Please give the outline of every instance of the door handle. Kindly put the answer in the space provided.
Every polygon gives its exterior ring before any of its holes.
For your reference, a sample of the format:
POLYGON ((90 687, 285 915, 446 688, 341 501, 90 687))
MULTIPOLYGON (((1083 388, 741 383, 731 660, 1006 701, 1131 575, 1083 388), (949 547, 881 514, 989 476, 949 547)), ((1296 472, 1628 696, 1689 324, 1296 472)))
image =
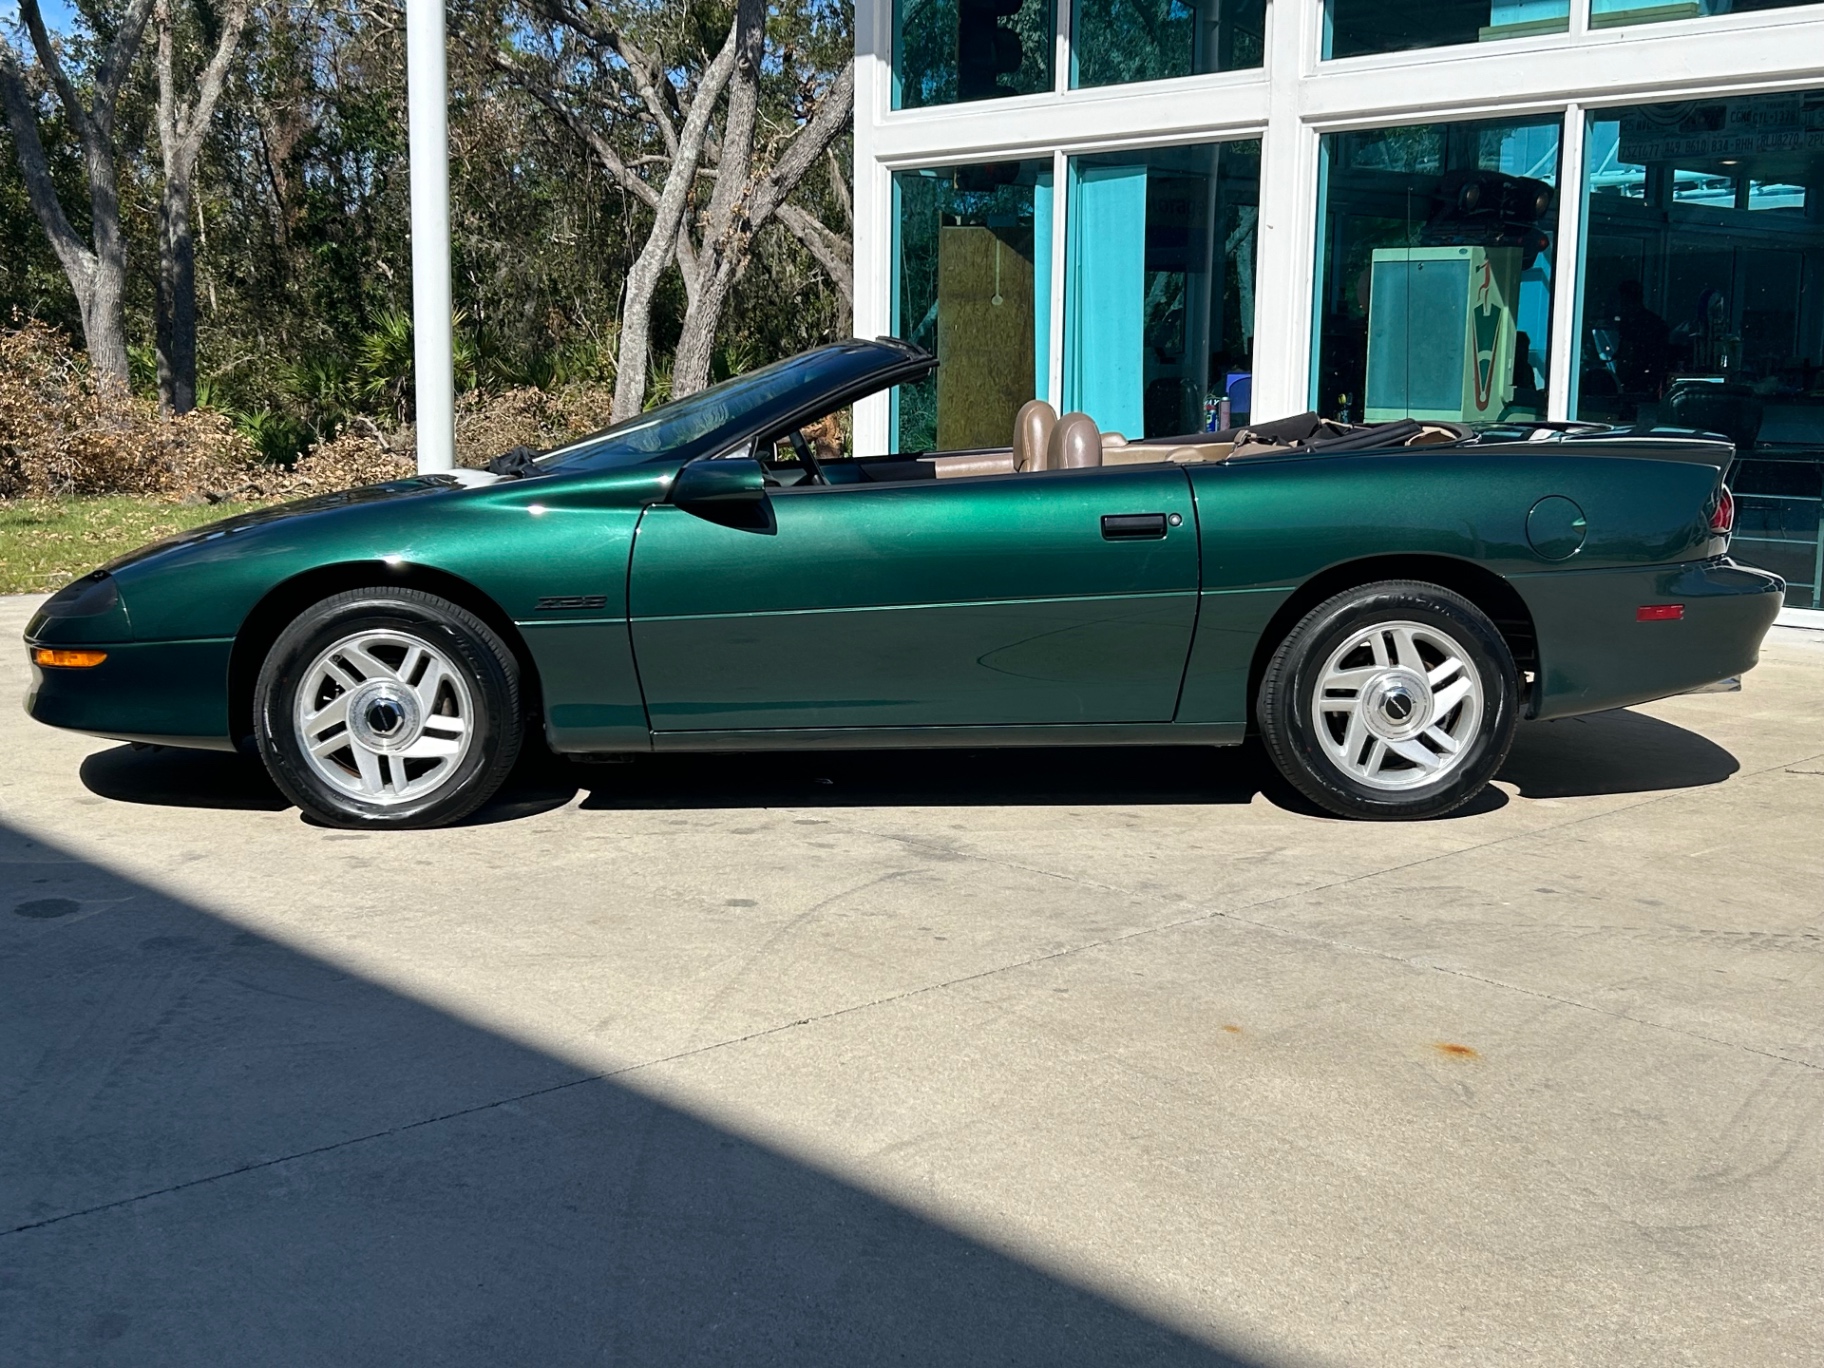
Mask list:
POLYGON ((1101 519, 1101 534, 1104 539, 1113 541, 1126 540, 1163 539, 1167 534, 1168 516, 1163 513, 1103 515, 1101 519))

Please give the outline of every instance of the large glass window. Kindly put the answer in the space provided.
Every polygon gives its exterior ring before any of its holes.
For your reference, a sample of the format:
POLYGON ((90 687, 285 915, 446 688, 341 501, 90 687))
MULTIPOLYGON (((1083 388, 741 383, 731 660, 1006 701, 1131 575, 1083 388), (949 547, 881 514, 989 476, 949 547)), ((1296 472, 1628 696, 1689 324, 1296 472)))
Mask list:
POLYGON ((1258 221, 1259 141, 1169 148, 1072 158, 1067 208, 1063 408, 1087 412, 1101 428, 1133 438, 1182 435, 1214 428, 1225 415, 1239 423, 1248 417, 1255 312, 1254 265, 1258 221))
POLYGON ((1090 87, 1262 66, 1265 0, 1073 0, 1071 85, 1090 87))
POLYGON ((1327 0, 1324 12, 1323 57, 1341 58, 1394 51, 1493 41, 1536 34, 1565 32, 1568 28, 1569 0, 1327 0))
POLYGON ((893 108, 913 108, 1042 92, 1053 89, 1053 0, 894 0, 893 75, 893 108))
POLYGON ((1561 123, 1554 119, 1416 125, 1324 136, 1313 405, 1326 416, 1379 422, 1404 417, 1473 423, 1544 418, 1557 215, 1556 184, 1561 123))
POLYGON ((1589 124, 1578 373, 1572 411, 1576 417, 1654 427, 1722 432, 1736 442, 1737 555, 1786 576, 1793 605, 1824 608, 1824 548, 1819 542, 1820 485, 1824 459, 1824 91, 1594 111, 1589 124))
POLYGON ((1590 23, 1595 28, 1658 22, 1704 16, 1784 8, 1816 2, 1816 0, 1592 0, 1590 23))
POLYGON ((1049 361, 1052 218, 1051 159, 1034 160, 895 173, 894 334, 933 351, 940 363, 935 375, 917 384, 898 387, 893 403, 894 449, 903 452, 1003 447, 1010 442, 1017 410, 1025 401, 1046 392, 1049 361))

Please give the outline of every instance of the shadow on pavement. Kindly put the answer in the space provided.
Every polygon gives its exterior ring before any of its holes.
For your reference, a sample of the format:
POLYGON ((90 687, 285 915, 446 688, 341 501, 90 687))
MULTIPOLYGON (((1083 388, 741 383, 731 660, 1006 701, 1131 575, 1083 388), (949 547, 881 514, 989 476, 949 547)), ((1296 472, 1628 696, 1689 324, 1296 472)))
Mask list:
POLYGON ((1739 770, 1739 763, 1730 752, 1695 732, 1635 711, 1618 710, 1581 717, 1522 725, 1498 779, 1515 785, 1523 798, 1559 798, 1683 789, 1721 783, 1739 770))
MULTIPOLYGON (((593 810, 682 808, 1196 804, 1247 804, 1258 794, 1289 811, 1324 816, 1281 779, 1256 743, 1237 748, 1132 747, 642 755, 623 763, 582 763, 529 752, 498 797, 468 821, 476 826, 514 820, 562 806, 583 792, 582 808, 593 810)), ((1499 777, 1531 799, 1682 789, 1720 783, 1740 768, 1733 754, 1696 733, 1638 712, 1620 711, 1522 726, 1499 777)), ((256 761, 222 753, 122 746, 90 755, 81 766, 81 780, 92 793, 117 801, 184 807, 279 810, 288 806, 256 761)), ((1501 808, 1507 795, 1494 787, 1452 817, 1474 816, 1501 808)))
POLYGON ((92 794, 115 801, 160 806, 209 808, 228 810, 282 811, 290 805, 257 761, 226 752, 123 745, 86 756, 80 768, 80 780, 92 794))
POLYGON ((1132 1364, 1238 1368, 1251 1361, 1193 1339, 776 1151, 268 939, 0 825, 0 1363, 112 1364, 607 1363, 642 1365, 1132 1364))

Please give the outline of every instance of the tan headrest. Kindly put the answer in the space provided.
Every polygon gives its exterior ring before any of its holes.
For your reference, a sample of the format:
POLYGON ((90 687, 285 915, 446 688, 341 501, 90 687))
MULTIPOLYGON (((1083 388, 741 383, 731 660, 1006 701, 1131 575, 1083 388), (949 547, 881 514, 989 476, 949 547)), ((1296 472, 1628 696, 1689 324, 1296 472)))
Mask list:
POLYGON ((1059 419, 1050 436, 1047 449, 1047 469, 1068 469, 1101 466, 1102 451, 1099 433, 1094 422, 1086 413, 1072 412, 1059 419))
POLYGON ((1023 404, 1016 416, 1013 440, 1013 458, 1015 471, 1045 469, 1049 441, 1058 421, 1056 413, 1048 402, 1036 398, 1023 404))

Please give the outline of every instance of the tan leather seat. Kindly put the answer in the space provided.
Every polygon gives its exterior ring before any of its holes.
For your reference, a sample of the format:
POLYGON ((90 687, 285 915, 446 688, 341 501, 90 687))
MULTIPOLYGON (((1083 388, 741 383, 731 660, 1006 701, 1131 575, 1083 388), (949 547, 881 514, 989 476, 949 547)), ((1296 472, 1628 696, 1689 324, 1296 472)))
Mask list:
POLYGON ((1010 452, 1003 450, 942 456, 920 457, 921 462, 932 466, 936 479, 961 478, 1015 473, 1014 457, 1010 452))
POLYGON ((1099 432, 1094 422, 1086 413, 1072 412, 1060 418, 1051 433, 1047 447, 1046 468, 1055 470, 1094 467, 1102 465, 1102 447, 1099 432))
POLYGON ((1048 443, 1058 420, 1056 412, 1048 402, 1036 398, 1023 404, 1016 416, 1012 450, 1015 470, 1021 472, 1046 468, 1048 443))

